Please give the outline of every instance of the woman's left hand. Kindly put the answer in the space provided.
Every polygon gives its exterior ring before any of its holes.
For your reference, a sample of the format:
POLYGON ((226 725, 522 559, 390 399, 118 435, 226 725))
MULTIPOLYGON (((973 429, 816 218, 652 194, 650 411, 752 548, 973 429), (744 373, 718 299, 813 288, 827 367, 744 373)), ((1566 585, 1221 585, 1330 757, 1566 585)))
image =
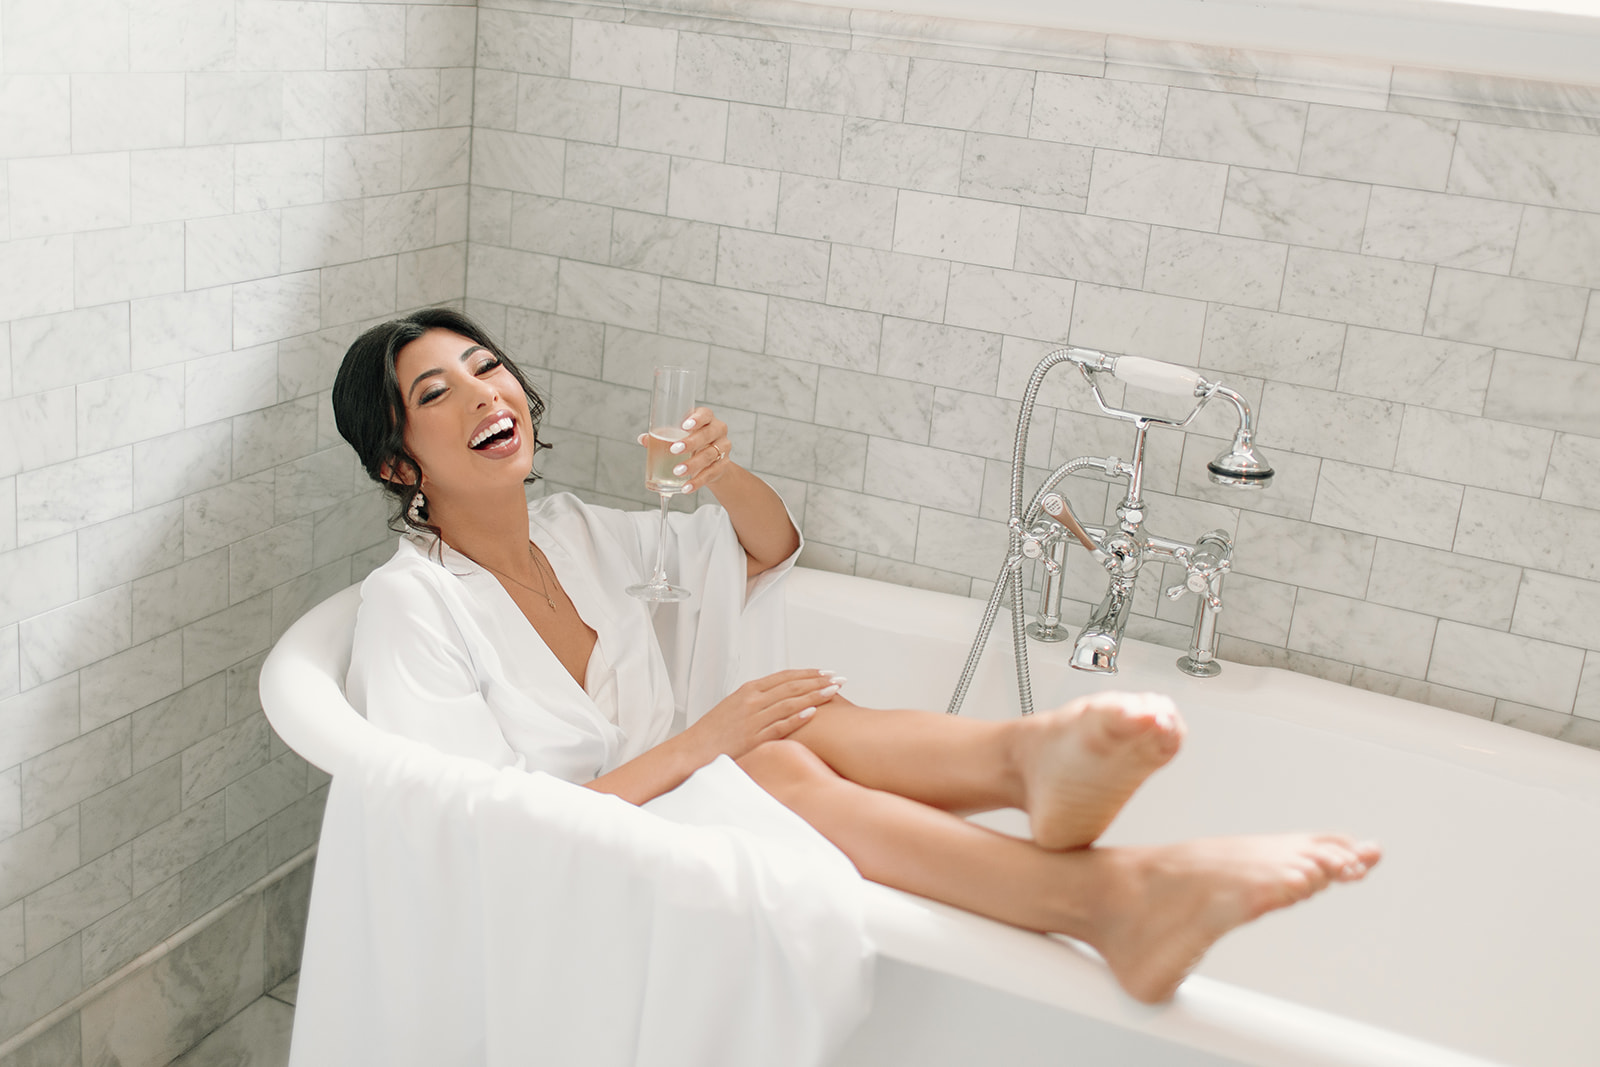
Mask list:
MULTIPOLYGON (((708 408, 701 405, 690 412, 682 427, 690 432, 685 438, 673 444, 671 450, 678 458, 673 473, 686 478, 683 492, 690 493, 714 483, 728 473, 733 464, 730 459, 731 443, 727 434, 727 425, 708 408)), ((641 446, 645 443, 647 435, 641 434, 638 439, 641 446)))

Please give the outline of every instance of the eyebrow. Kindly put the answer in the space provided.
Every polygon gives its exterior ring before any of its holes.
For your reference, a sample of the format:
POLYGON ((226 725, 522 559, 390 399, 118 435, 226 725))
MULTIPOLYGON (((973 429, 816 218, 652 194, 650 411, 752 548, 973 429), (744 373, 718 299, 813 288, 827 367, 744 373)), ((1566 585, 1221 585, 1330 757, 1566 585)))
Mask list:
MULTIPOLYGON (((423 372, 416 377, 408 390, 407 395, 408 401, 413 396, 418 385, 426 379, 444 374, 443 369, 435 367, 423 372)), ((483 345, 473 344, 463 351, 459 359, 463 363, 476 352, 488 350, 483 345)))

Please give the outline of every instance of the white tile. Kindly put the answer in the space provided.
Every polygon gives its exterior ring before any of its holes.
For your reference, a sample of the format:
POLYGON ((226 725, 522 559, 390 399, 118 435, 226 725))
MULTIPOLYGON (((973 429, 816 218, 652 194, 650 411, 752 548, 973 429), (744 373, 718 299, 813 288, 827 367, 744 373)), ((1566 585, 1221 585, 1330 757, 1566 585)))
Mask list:
POLYGON ((1357 668, 1348 683, 1356 687, 1485 719, 1492 717, 1495 701, 1493 697, 1482 694, 1475 694, 1428 682, 1364 668, 1357 668))
POLYGON ((660 302, 661 281, 657 276, 568 260, 561 264, 557 289, 556 312, 565 316, 608 323, 633 329, 652 330, 657 327, 660 302))
POLYGON ((1302 521, 1245 512, 1240 515, 1232 568, 1239 573, 1346 596, 1362 596, 1367 588, 1377 541, 1371 536, 1302 521))
POLYGON ((1584 659, 1584 650, 1536 641, 1529 638, 1442 620, 1438 629, 1427 679, 1460 689, 1502 697, 1543 708, 1566 710, 1572 708, 1584 659))
POLYGON ((270 595, 262 594, 183 628, 185 683, 192 684, 267 648, 270 640, 270 595))
POLYGON ((911 61, 906 93, 904 119, 911 123, 1023 137, 1028 135, 1034 84, 1033 71, 918 58, 911 61))
POLYGON ((321 69, 331 43, 323 4, 310 2, 285 2, 277 0, 236 0, 236 62, 241 70, 276 70, 321 69))
POLYGON ((363 250, 366 255, 375 256, 415 250, 433 245, 437 239, 439 191, 425 189, 388 196, 367 198, 363 204, 363 250))
POLYGON ((1093 154, 1091 150, 1071 145, 1042 143, 1037 140, 971 133, 966 140, 962 161, 959 189, 960 195, 1080 213, 1086 208, 1093 154))
POLYGON ((1434 270, 1430 266, 1321 250, 1298 247, 1290 248, 1279 310, 1353 324, 1415 333, 1420 332, 1426 313, 1434 270))
POLYGON ((1095 149, 1087 210, 1096 215, 1215 232, 1220 218, 1228 171, 1224 165, 1095 149))
POLYGON ((996 387, 1002 338, 997 334, 889 317, 883 322, 881 355, 877 369, 880 375, 991 395, 996 387))
POLYGON ((283 83, 283 136, 290 139, 360 135, 365 130, 365 76, 359 71, 317 71, 285 73, 283 83))
POLYGON ((1361 251, 1363 228, 1368 208, 1369 187, 1363 184, 1234 167, 1230 169, 1220 226, 1221 232, 1234 235, 1351 252, 1361 251))
POLYGON ((1135 289, 1141 288, 1150 232, 1149 225, 1100 218, 1068 211, 1049 211, 1025 209, 1021 215, 1015 267, 1024 271, 1135 289))
POLYGON ((1591 649, 1600 649, 1600 615, 1593 610, 1600 593, 1600 583, 1526 570, 1516 597, 1515 613, 1510 624, 1510 632, 1567 645, 1576 645, 1591 649))
POLYGON ((565 161, 562 142, 547 138, 490 130, 478 130, 472 140, 472 181, 476 184, 542 195, 558 196, 562 194, 565 161))
POLYGON ((1076 300, 1072 304, 1071 343, 1119 354, 1131 354, 1193 365, 1198 359, 1204 327, 1205 305, 1197 301, 1085 283, 1077 286, 1076 300))
POLYGON ((1588 291, 1579 288, 1441 268, 1436 274, 1424 332, 1434 336, 1565 358, 1575 355, 1587 305, 1588 291))
POLYGON ((281 136, 283 120, 283 75, 278 73, 188 73, 185 79, 185 143, 189 145, 215 145, 274 140, 281 136))
POLYGON ((325 327, 389 315, 397 310, 397 259, 391 255, 344 265, 327 267, 320 271, 320 324, 325 327))
POLYGON ((1379 540, 1375 554, 1366 600, 1495 629, 1503 629, 1510 624, 1522 573, 1519 568, 1396 541, 1379 540))
MULTIPOLYGON (((68 604, 77 597, 77 552, 75 535, 67 534, 14 549, 1 556, 9 579, 0 590, 0 625, 11 625, 22 619, 68 604)), ((10 636, 14 644, 15 632, 10 636)))
POLYGON ((958 189, 963 153, 963 135, 957 131, 848 117, 843 126, 839 178, 929 192, 955 193, 958 189))
POLYGON ((232 604, 240 602, 309 571, 312 552, 313 524, 311 518, 307 516, 241 539, 229 546, 229 599, 232 604))
POLYGON ((1382 398, 1467 414, 1482 413, 1494 357, 1492 348, 1352 326, 1347 330, 1337 388, 1342 392, 1382 398))
MULTIPOLYGON (((210 615, 227 606, 228 578, 228 559, 226 548, 219 548, 177 566, 134 581, 132 585, 132 636, 135 641, 146 641, 154 637, 173 634, 185 624, 210 615)), ((137 744, 139 721, 135 718, 136 766, 141 766, 137 744)))
POLYGON ((1309 109, 1299 171, 1305 174, 1441 191, 1450 172, 1456 125, 1453 121, 1350 108, 1313 104, 1309 109))
POLYGON ((423 129, 443 125, 441 113, 441 78, 439 70, 373 70, 366 73, 366 129, 370 133, 423 129))
POLYGON ((202 146, 138 151, 130 153, 131 218, 136 224, 220 215, 232 212, 234 201, 234 157, 232 146, 202 146))
POLYGON ((1523 208, 1517 204, 1378 186, 1373 188, 1361 250, 1364 254, 1502 274, 1509 270, 1523 208))
POLYGON ((923 508, 920 512, 914 561, 920 565, 976 577, 991 577, 1004 556, 1007 539, 1006 525, 999 522, 923 508))
POLYGON ((128 225, 131 221, 130 161, 128 152, 110 152, 11 161, 9 169, 11 228, 13 238, 25 238, 128 225))
POLYGON ((7 4, 3 60, 7 71, 23 72, 46 71, 113 71, 129 69, 129 11, 126 0, 65 0, 44 9, 16 3, 7 4))
POLYGON ((406 9, 406 65, 416 67, 471 67, 475 61, 476 29, 479 13, 469 7, 433 7, 413 5, 406 9))
POLYGON ((1199 365, 1203 368, 1253 376, 1286 383, 1332 389, 1337 385, 1341 366, 1341 351, 1345 344, 1346 328, 1341 324, 1236 307, 1218 306, 1211 308, 1205 322, 1199 365))
POLYGON ((1484 410, 1487 417, 1518 423, 1593 435, 1595 426, 1600 424, 1600 368, 1593 364, 1501 351, 1496 353, 1484 410))
POLYGON ((235 146, 235 211, 255 211, 319 202, 323 195, 323 166, 324 146, 320 138, 235 146))
POLYGON ((815 405, 818 369, 814 364, 746 353, 714 347, 710 352, 704 395, 707 401, 720 409, 733 408, 795 419, 809 419, 815 405))
POLYGON ((898 196, 893 251, 1009 269, 1014 259, 1021 208, 972 199, 903 191, 898 196))
POLYGON ((610 255, 613 210, 602 206, 521 194, 513 194, 509 233, 502 231, 497 240, 522 249, 565 258, 605 263, 610 255))
MULTIPOLYGON (((131 750, 129 742, 129 723, 125 719, 84 733, 77 738, 24 764, 22 779, 23 819, 28 824, 37 823, 126 778, 131 774, 131 750)), ((53 894, 41 893, 30 896, 30 924, 57 909, 47 902, 53 894), (33 915, 35 900, 39 905, 39 915, 33 915)), ((71 931, 57 931, 59 936, 71 931)))
POLYGON ((1282 285, 1287 246, 1266 242, 1156 226, 1152 229, 1145 269, 1145 288, 1170 295, 1269 309, 1276 308, 1282 285))
POLYGON ((1167 88, 1102 78, 1042 72, 1038 75, 1029 137, 1150 154, 1159 150, 1167 88))
POLYGON ((33 240, 13 240, 0 243, 0 316, 10 319, 26 316, 45 315, 74 307, 73 242, 67 235, 33 240))
POLYGON ((285 208, 281 215, 280 262, 282 271, 294 272, 361 259, 363 234, 363 203, 357 199, 285 208))
POLYGON ((855 246, 888 249, 892 241, 897 193, 894 189, 876 185, 803 177, 787 173, 781 176, 776 226, 778 232, 797 236, 817 238, 855 246))
POLYGON ((74 417, 74 389, 69 386, 32 393, 15 399, 0 401, 0 476, 9 476, 23 470, 33 469, 73 458, 78 454, 74 417))
POLYGON ((79 687, 77 676, 70 676, 0 700, 0 722, 5 726, 0 732, 0 764, 10 767, 69 741, 78 734, 79 687))
POLYGON ((181 670, 181 634, 169 633, 87 666, 80 674, 80 721, 84 729, 96 729, 176 692, 182 687, 181 670))
POLYGON ((806 174, 832 178, 838 174, 843 122, 838 116, 740 104, 734 104, 728 111, 725 161, 731 164, 757 167, 794 174, 806 174))
POLYGON ((1161 146, 1163 155, 1279 170, 1293 170, 1299 159, 1308 108, 1306 104, 1247 95, 1172 88, 1167 95, 1161 146))
POLYGON ((557 292, 557 260, 550 257, 480 244, 469 247, 467 268, 468 290, 480 298, 542 310, 555 311, 557 292))
POLYGON ((1316 500, 1311 516, 1314 521, 1435 548, 1450 548, 1456 531, 1464 488, 1458 485, 1375 468, 1328 460, 1321 463, 1316 500))
POLYGON ((957 264, 951 268, 946 321, 954 325, 1037 338, 1062 338, 1076 324, 1069 316, 1074 306, 1074 283, 1068 280, 988 267, 957 264))
POLYGON ((1516 256, 1510 272, 1517 276, 1600 289, 1600 214, 1584 213, 1530 207, 1523 210, 1521 228, 1516 238, 1516 256))
MULTIPOLYGON (((992 461, 1007 460, 1005 479, 1009 485, 1009 461, 1013 451, 1020 406, 1018 401, 939 387, 934 392, 929 441, 936 446, 979 456, 992 461)), ((1047 411, 1036 408, 1025 450, 1035 467, 1047 463, 1050 451, 1053 422, 1047 411)))
POLYGON ((814 486, 808 491, 807 516, 803 531, 808 541, 869 552, 875 555, 909 561, 915 553, 919 510, 915 505, 823 486, 814 486))
POLYGON ((21 682, 25 690, 60 677, 131 646, 131 606, 128 586, 120 586, 23 621, 19 625, 19 657, 21 682))
POLYGON ((80 233, 74 236, 75 302, 84 307, 183 290, 184 284, 185 230, 180 221, 80 233))
POLYGON ((660 332, 669 336, 707 342, 743 351, 760 351, 763 347, 768 297, 679 280, 666 279, 661 282, 660 313, 660 332))
POLYGON ((858 309, 932 320, 943 317, 951 266, 943 260, 836 245, 830 260, 827 303, 858 309))
POLYGON ((722 161, 729 130, 729 105, 724 101, 710 100, 688 95, 633 89, 622 89, 616 143, 622 147, 716 161, 722 161))
POLYGON ((1586 211, 1600 211, 1600 192, 1592 178, 1600 167, 1600 139, 1587 135, 1464 122, 1460 126, 1449 181, 1449 191, 1494 199, 1586 211))
MULTIPOLYGON (((609 326, 604 329, 602 368, 594 376, 615 384, 638 388, 646 387, 651 381, 654 367, 664 365, 686 368, 693 373, 694 381, 702 385, 701 392, 709 392, 710 380, 706 374, 711 347, 703 343, 663 338, 656 333, 609 326)), ((552 323, 576 321, 551 318, 552 323)))
POLYGON ((112 518, 131 511, 132 450, 123 448, 19 474, 16 481, 18 543, 27 544, 112 518))
MULTIPOLYGON (((510 99, 506 102, 513 116, 509 122, 489 121, 489 127, 513 127, 519 132, 611 145, 618 142, 620 87, 530 74, 510 78, 506 91, 510 99)), ((475 96, 474 128, 482 128, 485 123, 479 114, 488 101, 481 102, 492 90, 494 73, 480 70, 475 96)))
POLYGON ((1416 678, 1428 669, 1430 651, 1434 636, 1435 620, 1417 613, 1304 589, 1297 595, 1287 648, 1416 678))
POLYGON ((869 372, 878 367, 881 315, 805 301, 775 298, 769 302, 766 328, 765 351, 769 354, 869 372))
POLYGON ((825 296, 830 248, 825 242, 729 228, 724 228, 718 244, 716 280, 718 284, 731 288, 744 289, 795 299, 820 301, 825 296))
POLYGON ((324 195, 330 201, 400 192, 403 137, 398 132, 341 138, 330 138, 325 141, 324 180, 324 195))
POLYGON ((918 444, 928 443, 934 391, 931 386, 833 368, 822 368, 817 382, 815 423, 918 444))
POLYGON ((668 213, 677 217, 749 229, 770 230, 775 228, 780 175, 773 171, 677 158, 672 159, 668 213))
POLYGON ((192 358, 216 354, 230 350, 232 341, 232 308, 231 289, 224 287, 133 301, 130 306, 131 364, 136 369, 179 362, 192 358))
MULTIPOLYGON (((670 158, 662 155, 570 142, 566 148, 565 187, 572 190, 572 198, 629 210, 662 214, 667 211, 670 158)), ((483 131, 476 131, 474 140, 483 136, 483 131)))
POLYGON ((910 62, 906 57, 862 51, 797 45, 790 48, 786 103, 789 108, 895 121, 903 117, 910 62))
POLYGON ((1587 653, 1573 712, 1578 716, 1593 720, 1600 719, 1600 654, 1587 653))
POLYGON ((70 78, 66 75, 28 75, 9 73, 0 82, 0 145, 0 158, 63 155, 71 151, 71 109, 70 78))
POLYGON ((76 416, 78 449, 85 454, 101 451, 175 431, 183 427, 184 376, 182 367, 176 365, 131 373, 80 384, 76 391, 76 416))
POLYGON ((184 366, 185 382, 185 416, 188 426, 197 426, 274 403, 277 393, 276 353, 272 345, 188 361, 184 366))
MULTIPOLYGON (((572 20, 510 10, 482 8, 477 15, 476 63, 484 68, 564 76, 568 74, 567 61, 574 44, 572 20)), ((573 69, 573 78, 592 78, 592 72, 573 69)), ((595 46, 597 55, 604 56, 607 46, 602 42, 595 46)), ((579 22, 578 26, 585 30, 594 28, 591 23, 579 22)))
POLYGON ((131 69, 138 71, 201 71, 230 69, 235 61, 236 22, 234 6, 216 4, 210 0, 138 0, 137 15, 129 21, 131 69))
POLYGON ((405 65, 407 8, 399 5, 339 4, 327 8, 327 24, 326 63, 329 70, 401 67, 405 65))
POLYGON ((18 395, 63 385, 93 380, 125 371, 129 368, 129 305, 119 303, 37 318, 14 320, 11 326, 11 341, 16 353, 13 361, 12 383, 18 395))
POLYGON ((1600 580, 1600 565, 1592 550, 1600 535, 1600 518, 1593 510, 1466 486, 1454 548, 1457 552, 1590 580, 1600 580), (1541 531, 1536 539, 1525 535, 1529 528, 1541 531))
POLYGON ((611 214, 609 263, 613 266, 693 281, 708 282, 714 281, 719 231, 714 225, 619 210, 611 214))
POLYGON ((773 106, 784 104, 789 45, 782 42, 711 34, 679 33, 674 68, 674 90, 683 93, 773 106))
MULTIPOLYGON (((572 21, 570 77, 577 80, 611 83, 664 91, 673 90, 678 36, 675 31, 659 28, 579 20, 572 21)), ((480 25, 480 41, 484 31, 480 25)))
POLYGON ((1548 500, 1600 509, 1600 439, 1558 432, 1555 436, 1541 496, 1548 500))
POLYGON ((186 223, 186 287, 196 289, 270 276, 278 272, 280 263, 281 224, 277 212, 266 211, 192 220, 186 223))
MULTIPOLYGON (((261 345, 318 328, 320 311, 319 278, 317 271, 305 271, 236 284, 233 288, 234 345, 238 348, 261 345)), ((198 421, 191 411, 187 416, 191 425, 198 421)))
POLYGON ((1550 455, 1554 434, 1549 430, 1417 407, 1407 407, 1394 465, 1396 470, 1454 482, 1531 495, 1541 486, 1550 455))
POLYGON ((184 80, 181 74, 77 74, 72 79, 72 148, 74 152, 97 152, 182 146, 184 137, 184 80))

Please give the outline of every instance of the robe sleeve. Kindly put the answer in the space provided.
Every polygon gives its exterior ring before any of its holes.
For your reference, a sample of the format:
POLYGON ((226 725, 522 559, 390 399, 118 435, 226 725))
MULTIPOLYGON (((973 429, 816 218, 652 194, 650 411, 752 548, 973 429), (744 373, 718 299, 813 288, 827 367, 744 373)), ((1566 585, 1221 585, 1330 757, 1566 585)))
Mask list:
POLYGON ((467 642, 438 588, 419 565, 379 568, 363 584, 346 691, 351 703, 377 727, 420 741, 446 753, 476 758, 496 767, 522 767, 525 760, 510 747, 484 696, 467 642))

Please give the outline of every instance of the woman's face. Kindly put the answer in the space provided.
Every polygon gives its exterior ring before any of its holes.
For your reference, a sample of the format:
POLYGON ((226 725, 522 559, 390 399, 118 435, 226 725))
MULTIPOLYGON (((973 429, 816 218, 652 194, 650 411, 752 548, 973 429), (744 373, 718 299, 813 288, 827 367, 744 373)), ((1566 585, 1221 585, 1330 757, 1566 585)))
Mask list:
POLYGON ((460 335, 435 328, 401 348, 396 357, 396 373, 407 413, 406 448, 422 468, 424 493, 449 496, 497 486, 503 482, 519 486, 531 470, 534 447, 526 396, 514 377, 493 352, 460 335))

